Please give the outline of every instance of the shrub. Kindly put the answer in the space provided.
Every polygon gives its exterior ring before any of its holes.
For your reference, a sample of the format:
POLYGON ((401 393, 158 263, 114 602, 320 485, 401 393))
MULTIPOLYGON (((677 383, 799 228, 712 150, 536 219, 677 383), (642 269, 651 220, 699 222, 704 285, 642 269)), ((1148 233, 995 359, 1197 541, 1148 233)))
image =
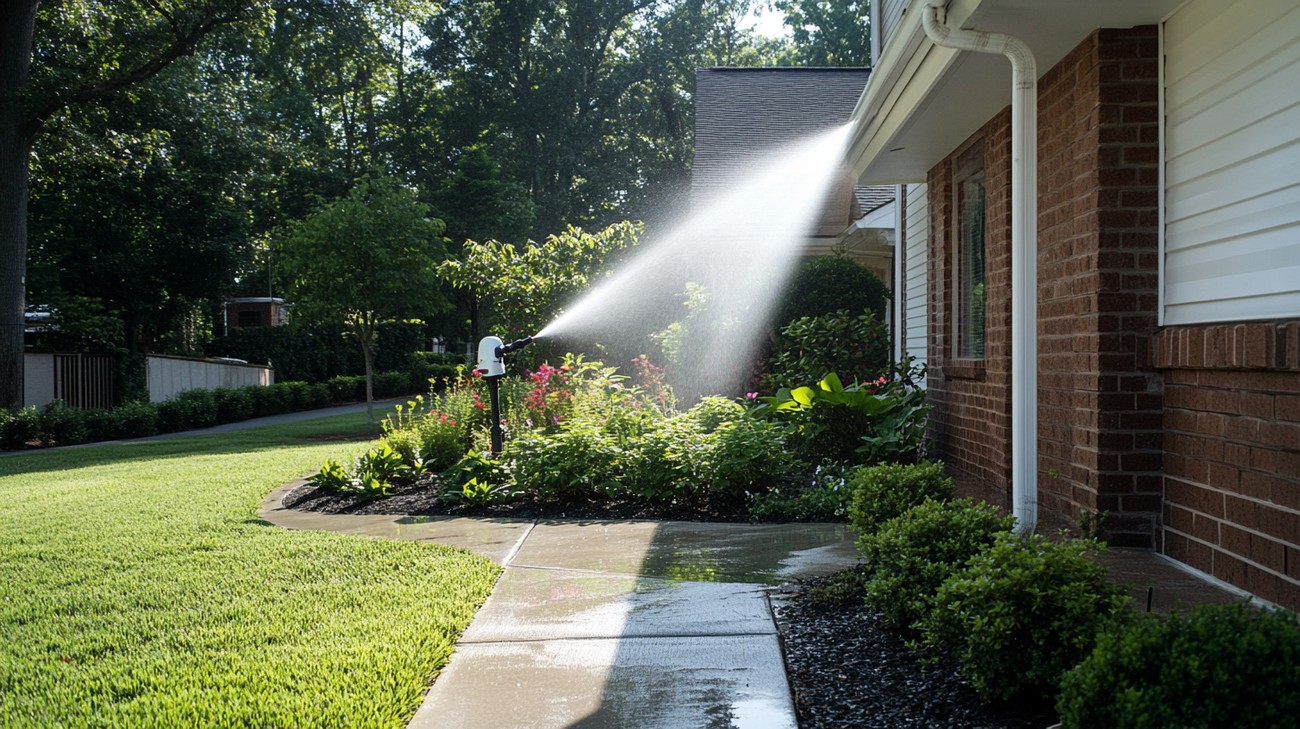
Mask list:
POLYGON ((691 495, 697 500, 716 505, 741 503, 747 493, 766 492, 778 487, 804 469, 805 464, 786 453, 784 441, 785 429, 778 424, 758 419, 742 419, 723 422, 703 438, 703 462, 698 470, 702 477, 701 490, 691 495))
POLYGON ((1007 535, 971 559, 967 567, 944 582, 935 598, 935 607, 920 624, 926 645, 955 653, 963 671, 983 698, 996 700, 1053 701, 1063 673, 1077 664, 1094 649, 1099 632, 1110 622, 1122 616, 1129 600, 1123 588, 1106 582, 1104 569, 1084 555, 1101 547, 1091 539, 1054 543, 1037 534, 1022 538, 1007 535))
POLYGON ((331 393, 330 389, 326 383, 321 382, 319 383, 309 383, 305 389, 304 402, 305 409, 317 409, 329 406, 332 401, 331 393))
POLYGON ((40 434, 40 413, 33 405, 14 411, 6 411, 7 417, 0 419, 0 447, 7 449, 21 449, 30 441, 38 439, 40 434))
POLYGON ((925 403, 925 390, 914 386, 913 379, 922 371, 904 362, 894 380, 883 377, 875 381, 845 386, 835 373, 829 373, 814 385, 778 390, 774 395, 759 398, 750 413, 757 417, 787 421, 796 429, 790 444, 797 454, 813 463, 913 463, 922 455, 929 408, 925 403))
POLYGON ((584 420, 567 421, 556 433, 527 433, 511 441, 507 454, 510 459, 516 487, 545 499, 560 501, 575 501, 608 494, 615 490, 618 479, 618 466, 622 453, 616 440, 602 430, 599 424, 584 420))
POLYGON ((830 521, 842 519, 846 515, 851 492, 840 469, 821 465, 816 469, 811 483, 801 486, 784 486, 765 492, 750 492, 747 510, 752 521, 830 521))
POLYGON ((687 411, 687 416, 697 423, 702 430, 707 433, 713 432, 724 423, 738 421, 745 415, 745 408, 735 401, 720 397, 705 397, 697 404, 687 411))
POLYGON ((1238 603, 1230 606, 1203 606, 1187 614, 1169 616, 1166 620, 1146 619, 1102 635, 1091 655, 1064 676, 1057 706, 1065 727, 1130 729, 1167 727, 1260 729, 1292 725, 1300 714, 1300 621, 1294 613, 1263 611, 1238 603))
POLYGON ((39 437, 44 445, 67 445, 84 442, 87 436, 87 431, 83 410, 67 405, 62 399, 55 399, 43 407, 40 414, 39 437))
POLYGON ((698 420, 683 415, 651 421, 641 433, 629 437, 625 443, 626 453, 623 462, 624 470, 622 482, 623 489, 640 498, 665 503, 690 496, 698 488, 705 477, 701 472, 702 464, 706 456, 706 434, 698 420))
POLYGON ((281 409, 276 412, 295 412, 301 410, 308 399, 307 383, 300 381, 289 381, 276 383, 270 387, 279 389, 281 393, 280 402, 281 409))
POLYGON ((376 372, 373 379, 373 392, 375 397, 389 397, 409 393, 409 377, 405 372, 399 371, 376 372))
POLYGON ((158 432, 158 411, 154 404, 143 401, 137 401, 123 404, 109 411, 116 423, 117 432, 116 437, 123 438, 134 438, 151 436, 158 432))
POLYGON ((328 380, 326 384, 329 389, 331 401, 340 402, 358 400, 365 400, 365 378, 361 376, 336 376, 328 380))
MULTIPOLYGON (((777 329, 796 319, 821 316, 842 309, 853 311, 870 311, 880 320, 885 319, 887 303, 890 297, 887 287, 869 270, 851 259, 841 256, 820 256, 803 260, 787 282, 781 303, 774 314, 773 323, 777 329)), ((816 375, 819 379, 825 372, 816 375)))
POLYGON ((890 339, 885 324, 870 312, 853 315, 847 310, 840 310, 819 316, 796 319, 783 327, 777 336, 775 348, 766 365, 768 373, 762 382, 770 391, 818 381, 833 371, 847 380, 863 382, 875 380, 890 370, 890 339))
POLYGON ((896 626, 905 630, 911 629, 933 609, 937 592, 941 585, 970 559, 993 543, 998 534, 1008 532, 1014 524, 1014 517, 1000 516, 994 507, 967 499, 948 502, 929 500, 880 525, 877 532, 859 537, 858 545, 870 570, 866 591, 872 605, 896 626))
POLYGON ((952 479, 944 475, 942 463, 936 462, 923 462, 915 465, 899 465, 885 464, 859 468, 850 475, 849 484, 852 494, 849 510, 849 521, 861 536, 874 533, 881 524, 928 500, 942 501, 951 497, 953 490, 952 479))
POLYGON ((242 421, 252 417, 254 411, 253 398, 248 388, 221 388, 213 391, 213 396, 215 403, 219 422, 225 423, 242 421))
POLYGON ((290 403, 288 401, 291 391, 284 388, 282 383, 276 383, 269 386, 251 388, 250 395, 254 417, 262 417, 286 412, 289 408, 290 403))
POLYGON ((464 427, 442 412, 432 412, 419 423, 418 434, 423 469, 434 472, 441 472, 456 464, 466 454, 467 446, 464 427))
POLYGON ((192 389, 181 392, 169 399, 157 404, 159 432, 172 432, 190 429, 209 427, 217 423, 217 413, 216 402, 211 391, 202 389, 192 389))

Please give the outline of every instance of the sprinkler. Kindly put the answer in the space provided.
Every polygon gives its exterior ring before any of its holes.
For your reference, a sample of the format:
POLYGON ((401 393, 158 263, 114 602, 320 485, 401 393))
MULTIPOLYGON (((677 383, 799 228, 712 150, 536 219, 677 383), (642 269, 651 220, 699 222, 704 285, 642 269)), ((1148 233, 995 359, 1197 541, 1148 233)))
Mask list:
POLYGON ((526 347, 533 342, 534 336, 525 337, 505 345, 499 337, 487 336, 480 341, 478 349, 478 361, 476 369, 488 383, 491 414, 490 430, 491 442, 491 455, 498 456, 503 448, 503 435, 500 416, 499 379, 505 375, 503 356, 526 347))

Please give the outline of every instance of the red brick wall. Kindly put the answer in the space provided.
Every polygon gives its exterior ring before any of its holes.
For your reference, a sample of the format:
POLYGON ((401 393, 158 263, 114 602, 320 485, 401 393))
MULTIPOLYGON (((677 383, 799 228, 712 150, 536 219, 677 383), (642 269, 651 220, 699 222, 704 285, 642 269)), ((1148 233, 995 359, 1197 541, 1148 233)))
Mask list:
POLYGON ((1164 329, 1159 336, 1157 364, 1165 373, 1165 426, 1163 551, 1173 558, 1291 609, 1300 609, 1300 322, 1213 325, 1164 329))
POLYGON ((1155 27, 1095 31, 1040 80, 1039 235, 1039 488, 1042 507, 1073 517, 1082 510, 1109 513, 1106 526, 1113 544, 1151 547, 1160 508, 1162 383, 1150 359, 1150 339, 1157 325, 1158 47, 1155 27))
MULTIPOLYGON (((1039 97, 1039 503, 1073 521, 1081 511, 1108 511, 1114 543, 1151 546, 1160 507, 1161 380, 1150 363, 1149 342, 1156 326, 1157 260, 1157 38, 1154 28, 1095 31, 1041 79, 1039 97)), ((930 400, 935 404, 934 432, 941 456, 956 470, 997 488, 1010 489, 1010 328, 1009 109, 990 121, 973 139, 983 139, 989 188, 987 358, 981 366, 952 360, 952 163, 967 142, 930 173, 932 249, 930 258, 931 318, 930 400)))
POLYGON ((928 260, 930 306, 928 372, 928 401, 935 406, 931 416, 932 432, 941 457, 952 469, 996 488, 1010 489, 1010 111, 1005 109, 956 150, 960 152, 982 141, 987 182, 985 258, 985 360, 957 360, 953 323, 953 162, 956 152, 929 173, 931 248, 928 260))

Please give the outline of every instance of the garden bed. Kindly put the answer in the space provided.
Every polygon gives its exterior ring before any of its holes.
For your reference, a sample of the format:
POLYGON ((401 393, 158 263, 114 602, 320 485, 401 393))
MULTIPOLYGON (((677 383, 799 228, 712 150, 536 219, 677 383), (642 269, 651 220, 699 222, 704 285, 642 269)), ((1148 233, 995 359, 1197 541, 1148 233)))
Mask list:
POLYGON ((906 646, 902 637, 860 597, 836 602, 814 599, 813 588, 828 586, 833 578, 825 577, 803 581, 772 601, 801 729, 928 727, 963 727, 997 729, 1039 728, 1055 723, 1054 714, 1025 712, 1014 707, 984 704, 952 662, 923 666, 906 646))
POLYGON ((532 499, 525 496, 509 502, 475 505, 453 501, 444 496, 438 476, 427 476, 413 483, 394 486, 389 496, 368 499, 348 494, 330 492, 305 484, 295 489, 285 496, 283 503, 286 508, 329 514, 447 516, 532 519, 567 518, 609 520, 647 519, 656 520, 723 522, 747 522, 751 520, 749 513, 743 504, 727 508, 706 508, 648 502, 636 499, 606 499, 560 504, 532 499))

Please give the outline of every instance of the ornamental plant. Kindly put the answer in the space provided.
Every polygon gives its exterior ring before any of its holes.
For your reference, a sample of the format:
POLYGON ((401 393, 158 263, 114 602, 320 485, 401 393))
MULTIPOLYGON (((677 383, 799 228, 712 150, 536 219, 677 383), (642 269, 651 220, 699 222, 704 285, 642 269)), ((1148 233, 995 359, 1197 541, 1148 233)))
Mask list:
POLYGON ((1059 544, 1036 534, 1023 538, 1005 534, 943 583, 935 597, 934 607, 920 623, 925 645, 958 657, 963 672, 985 700, 1053 703, 1063 674, 1093 652, 1099 633, 1117 620, 1126 619, 1129 599, 1124 588, 1107 582, 1104 569, 1087 556, 1104 547, 1094 540, 1073 540, 1059 544))
POLYGON ((884 522, 877 531, 860 537, 858 545, 869 567, 869 578, 866 584, 867 600, 899 629, 911 630, 935 608, 935 596, 941 585, 970 559, 994 543, 998 536, 1009 532, 1015 523, 1013 517, 1000 515, 994 507, 968 499, 947 502, 928 499, 899 516, 884 522))
POLYGON ((1300 713, 1300 618, 1293 612, 1264 610, 1240 603, 1226 606, 1204 606, 1162 619, 1147 617, 1101 635, 1093 652, 1080 664, 1064 675, 1057 707, 1065 727, 1072 729, 1155 729, 1161 727, 1260 729, 1293 725, 1300 713))
POLYGON ((951 497, 954 487, 952 479, 944 474, 942 464, 934 460, 911 465, 886 464, 862 467, 851 473, 847 482, 852 493, 848 519, 860 535, 871 535, 884 523, 929 500, 944 501, 951 497))

